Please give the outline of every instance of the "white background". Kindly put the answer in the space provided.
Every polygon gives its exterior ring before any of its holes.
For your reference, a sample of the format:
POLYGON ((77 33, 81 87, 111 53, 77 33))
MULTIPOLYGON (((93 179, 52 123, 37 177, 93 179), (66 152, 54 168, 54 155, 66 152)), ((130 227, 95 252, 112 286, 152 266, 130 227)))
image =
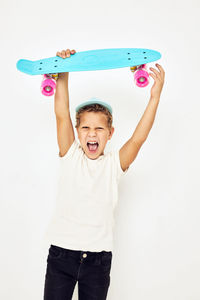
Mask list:
MULTIPOLYGON (((200 280, 200 208, 199 175, 200 166, 199 119, 200 104, 199 87, 200 70, 199 59, 200 45, 199 38, 200 20, 199 22, 200 5, 198 0, 138 1, 88 1, 54 1, 0 0, 1 70, 0 74, 1 90, 0 128, 1 144, 0 234, 1 238, 0 271, 0 298, 6 300, 16 299, 25 300, 43 299, 44 280, 48 247, 43 245, 43 237, 54 207, 59 162, 54 109, 54 99, 43 96, 40 91, 42 76, 32 76, 19 72, 16 68, 16 61, 22 58, 34 60, 55 56, 57 51, 68 48, 82 51, 109 48, 148 48, 161 52, 162 58, 158 61, 166 71, 165 83, 154 124, 147 139, 129 170, 120 182, 119 191, 119 201, 116 214, 115 241, 111 274, 111 282, 107 299, 118 300, 130 299, 143 300, 200 300, 199 284, 200 280)), ((149 101, 152 82, 144 89, 135 86, 130 68, 108 70, 70 73, 69 82, 70 106, 72 121, 75 126, 75 106, 91 97, 98 97, 107 102, 113 107, 113 112, 115 132, 111 141, 106 146, 107 150, 120 148, 132 135, 149 101)), ((77 284, 72 299, 77 299, 77 284)), ((154 62, 147 66, 155 66, 154 62)))

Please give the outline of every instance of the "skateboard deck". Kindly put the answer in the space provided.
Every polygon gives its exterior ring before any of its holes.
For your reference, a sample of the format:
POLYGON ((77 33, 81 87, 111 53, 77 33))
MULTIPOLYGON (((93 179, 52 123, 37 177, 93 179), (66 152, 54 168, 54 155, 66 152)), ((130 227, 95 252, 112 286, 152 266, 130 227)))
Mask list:
POLYGON ((54 74, 65 72, 89 71, 98 70, 102 70, 137 66, 149 63, 157 60, 161 58, 161 54, 157 51, 149 49, 141 48, 115 48, 111 49, 105 49, 93 50, 78 52, 72 55, 68 58, 64 59, 58 56, 37 60, 34 61, 23 59, 18 60, 17 65, 16 64, 18 70, 27 74, 31 75, 54 74))

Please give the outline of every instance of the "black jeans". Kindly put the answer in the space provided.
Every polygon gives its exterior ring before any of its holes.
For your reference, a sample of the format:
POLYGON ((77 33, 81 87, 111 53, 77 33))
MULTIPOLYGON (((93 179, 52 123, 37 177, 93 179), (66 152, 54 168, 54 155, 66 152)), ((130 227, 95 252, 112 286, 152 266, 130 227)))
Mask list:
POLYGON ((72 298, 76 282, 78 282, 78 300, 106 300, 108 290, 110 283, 110 274, 112 258, 112 252, 110 251, 95 252, 72 250, 59 247, 60 246, 51 245, 49 249, 45 279, 44 292, 44 300, 71 300, 72 298))

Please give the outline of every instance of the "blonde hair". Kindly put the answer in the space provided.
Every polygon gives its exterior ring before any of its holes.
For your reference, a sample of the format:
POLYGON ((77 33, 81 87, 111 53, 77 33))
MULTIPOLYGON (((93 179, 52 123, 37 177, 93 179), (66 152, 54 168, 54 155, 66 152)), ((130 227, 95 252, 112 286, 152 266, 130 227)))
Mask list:
POLYGON ((112 125, 113 119, 112 115, 107 108, 103 106, 100 104, 90 104, 88 105, 87 105, 82 108, 81 107, 77 113, 76 111, 76 123, 75 128, 78 128, 80 126, 80 122, 81 116, 82 116, 84 112, 100 112, 104 114, 107 118, 107 125, 109 130, 113 129, 112 128, 112 125))

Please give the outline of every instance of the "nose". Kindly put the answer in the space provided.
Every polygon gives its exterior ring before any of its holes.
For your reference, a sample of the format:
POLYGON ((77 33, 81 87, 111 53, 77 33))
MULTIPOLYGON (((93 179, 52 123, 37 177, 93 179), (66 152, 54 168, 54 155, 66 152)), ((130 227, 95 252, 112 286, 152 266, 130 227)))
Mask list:
POLYGON ((88 135, 91 136, 96 136, 96 132, 94 131, 90 131, 88 135))

